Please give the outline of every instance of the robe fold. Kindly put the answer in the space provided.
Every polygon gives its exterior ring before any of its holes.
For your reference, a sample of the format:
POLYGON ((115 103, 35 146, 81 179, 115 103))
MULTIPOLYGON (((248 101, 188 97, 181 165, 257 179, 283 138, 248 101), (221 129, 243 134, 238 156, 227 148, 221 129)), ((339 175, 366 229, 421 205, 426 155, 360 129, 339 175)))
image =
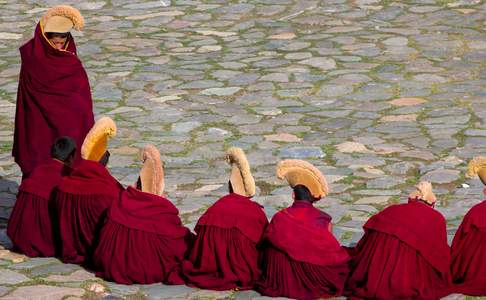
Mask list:
POLYGON ((486 296, 486 201, 483 201, 471 208, 464 218, 454 237, 452 245, 452 274, 455 285, 454 292, 475 296, 486 296))
POLYGON ((72 36, 68 37, 66 50, 58 50, 51 46, 43 34, 40 22, 36 28, 34 37, 20 48, 21 62, 15 120, 14 140, 12 154, 24 174, 30 173, 36 166, 50 158, 50 148, 56 138, 63 136, 72 137, 76 142, 77 147, 76 156, 76 163, 80 158, 80 149, 86 135, 94 123, 91 93, 88 78, 83 66, 76 54, 76 46, 72 36))
POLYGON ((241 290, 252 289, 255 281, 259 278, 261 271, 258 264, 259 254, 257 245, 261 240, 268 221, 261 206, 247 197, 232 193, 216 201, 201 217, 195 228, 197 237, 188 257, 183 263, 183 274, 188 285, 195 286, 205 289, 226 290, 237 288, 241 290))
POLYGON ((120 183, 109 173, 108 169, 99 163, 94 161, 82 160, 77 168, 73 170, 70 176, 67 176, 62 179, 56 191, 55 203, 61 246, 59 255, 61 260, 66 263, 91 263, 86 259, 90 258, 96 245, 100 230, 105 220, 107 210, 114 200, 118 200, 122 191, 124 190, 120 183))
POLYGON ((122 284, 147 284, 159 282, 174 284, 185 284, 180 275, 181 264, 192 237, 191 231, 182 225, 177 208, 168 200, 162 197, 144 192, 128 187, 122 194, 120 200, 114 202, 108 212, 107 221, 101 231, 99 243, 94 254, 94 265, 97 270, 96 276, 122 284))
POLYGON ((446 224, 444 217, 436 210, 419 201, 410 200, 407 204, 392 205, 369 219, 364 226, 365 234, 354 250, 354 255, 351 262, 351 272, 347 282, 347 294, 360 298, 387 299, 438 299, 449 294, 451 289, 450 256, 450 249, 447 243, 446 224))
POLYGON ((275 297, 281 296, 299 299, 312 299, 334 297, 342 295, 348 271, 349 256, 329 230, 330 216, 316 208, 308 201, 295 201, 292 206, 277 213, 272 219, 264 236, 263 274, 261 279, 257 284, 257 290, 264 295, 275 297))
POLYGON ((16 202, 9 219, 7 230, 7 234, 11 240, 15 248, 29 257, 47 257, 54 256, 56 247, 54 238, 53 227, 51 223, 52 195, 53 191, 61 180, 62 176, 68 175, 71 169, 58 160, 50 159, 35 168, 32 172, 29 178, 23 180, 19 187, 16 202))

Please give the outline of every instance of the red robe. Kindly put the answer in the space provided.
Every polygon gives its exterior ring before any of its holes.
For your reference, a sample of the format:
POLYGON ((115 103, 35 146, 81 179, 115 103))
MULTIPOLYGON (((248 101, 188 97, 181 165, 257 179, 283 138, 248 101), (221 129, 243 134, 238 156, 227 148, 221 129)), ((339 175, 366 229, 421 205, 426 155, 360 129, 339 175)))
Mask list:
POLYGON ((100 240, 94 255, 94 263, 97 270, 97 276, 123 284, 148 284, 158 282, 177 284, 185 284, 180 275, 180 267, 192 235, 188 229, 184 227, 178 215, 179 211, 169 200, 159 196, 142 192, 129 186, 122 194, 120 200, 114 202, 108 213, 107 221, 103 227, 100 236, 100 240))
POLYGON ((9 219, 7 233, 15 248, 26 255, 32 257, 47 257, 55 255, 55 246, 53 236, 53 227, 51 223, 50 209, 53 189, 59 184, 62 176, 68 175, 71 169, 58 160, 50 159, 35 168, 32 172, 29 178, 23 180, 19 188, 16 202, 9 219))
POLYGON ((92 256, 101 227, 105 219, 107 210, 111 205, 113 201, 119 199, 121 193, 124 189, 105 167, 99 163, 94 161, 82 160, 77 168, 72 172, 70 176, 64 177, 61 181, 56 192, 55 203, 61 243, 60 259, 64 262, 69 263, 82 263, 92 256))
MULTIPOLYGON (((73 38, 69 37, 66 51, 54 49, 44 37, 38 23, 35 32, 34 37, 20 48, 21 60, 22 61, 19 80, 15 120, 14 141, 12 154, 24 174, 31 172, 36 166, 50 158, 50 149, 55 139, 61 136, 70 136, 76 141, 77 149, 81 149, 84 138, 94 123, 91 93, 87 75, 76 53, 76 48, 73 38)), ((80 159, 80 151, 76 151, 76 160, 80 159)))
POLYGON ((265 246, 262 265, 264 266, 262 278, 257 285, 257 289, 261 294, 273 297, 281 296, 299 299, 311 299, 341 296, 348 271, 349 256, 329 230, 330 216, 316 208, 308 201, 295 201, 292 206, 277 213, 273 218, 265 234, 265 246))
POLYGON ((203 289, 226 290, 235 288, 242 289, 251 289, 261 273, 258 263, 259 253, 256 246, 260 241, 268 222, 261 206, 247 197, 232 193, 220 199, 209 208, 199 220, 195 228, 197 238, 187 259, 183 263, 183 273, 187 284, 196 286, 203 289))
POLYGON ((392 205, 369 219, 364 226, 365 234, 356 247, 354 256, 351 263, 351 272, 347 284, 347 289, 350 295, 361 298, 386 299, 438 299, 450 293, 451 276, 450 271, 450 249, 447 243, 446 224, 444 217, 436 210, 419 201, 410 200, 407 204, 392 205))
POLYGON ((474 206, 468 211, 455 235, 452 245, 452 271, 454 283, 456 283, 455 292, 475 296, 486 296, 486 200, 474 206))

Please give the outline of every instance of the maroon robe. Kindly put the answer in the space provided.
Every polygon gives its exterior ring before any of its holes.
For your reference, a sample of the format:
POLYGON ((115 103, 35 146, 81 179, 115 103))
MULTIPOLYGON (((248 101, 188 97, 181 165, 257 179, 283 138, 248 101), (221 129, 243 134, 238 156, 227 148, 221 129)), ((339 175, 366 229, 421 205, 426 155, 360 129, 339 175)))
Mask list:
POLYGON ((475 296, 486 296, 486 200, 474 206, 465 216, 460 226, 455 235, 452 245, 452 272, 455 285, 455 292, 475 296))
POLYGON ((61 243, 61 247, 59 255, 62 261, 68 263, 83 263, 92 255, 102 225, 105 219, 107 210, 111 205, 113 201, 119 199, 121 192, 124 190, 120 183, 110 174, 106 167, 97 162, 86 160, 82 160, 77 168, 72 172, 70 176, 64 177, 61 181, 56 192, 55 203, 61 243))
POLYGON ((55 255, 55 246, 53 236, 53 227, 51 224, 50 210, 53 190, 59 184, 62 176, 68 175, 71 169, 58 160, 50 159, 35 168, 32 172, 29 178, 22 180, 15 205, 10 216, 8 224, 7 233, 13 244, 14 248, 19 250, 26 255, 30 257, 47 257, 55 255))
POLYGON ((120 200, 114 202, 108 213, 107 221, 101 231, 99 243, 94 255, 94 263, 97 270, 96 276, 123 284, 148 284, 158 282, 177 284, 185 284, 180 275, 180 267, 192 235, 188 229, 182 225, 177 208, 168 200, 162 197, 143 192, 129 186, 122 194, 120 200))
MULTIPOLYGON (((39 23, 35 31, 34 37, 20 48, 20 52, 22 61, 18 88, 15 120, 14 141, 12 154, 24 174, 31 172, 37 165, 50 158, 50 148, 56 138, 63 136, 70 136, 76 141, 77 149, 81 149, 84 138, 94 123, 91 94, 87 75, 77 55, 74 41, 72 37, 68 38, 66 51, 58 50, 51 46, 43 35, 39 23)), ((80 159, 80 151, 76 151, 76 161, 80 159)))
POLYGON ((295 201, 293 205, 275 214, 264 236, 265 242, 263 261, 263 275, 257 286, 257 290, 264 295, 275 297, 281 296, 299 299, 310 299, 334 297, 342 294, 348 271, 349 256, 329 230, 330 216, 316 208, 308 201, 295 201))
POLYGON ((183 274, 188 285, 193 285, 203 289, 226 290, 235 288, 242 289, 251 289, 261 273, 258 263, 259 253, 256 246, 260 241, 268 222, 261 206, 247 197, 232 193, 215 202, 200 218, 195 228, 197 238, 187 259, 183 263, 183 274))
POLYGON ((365 234, 358 244, 351 262, 351 272, 347 284, 347 293, 359 298, 388 299, 438 299, 450 293, 451 276, 450 271, 450 249, 447 243, 446 224, 444 217, 437 211, 421 201, 410 200, 407 204, 392 205, 370 218, 364 226, 365 234))

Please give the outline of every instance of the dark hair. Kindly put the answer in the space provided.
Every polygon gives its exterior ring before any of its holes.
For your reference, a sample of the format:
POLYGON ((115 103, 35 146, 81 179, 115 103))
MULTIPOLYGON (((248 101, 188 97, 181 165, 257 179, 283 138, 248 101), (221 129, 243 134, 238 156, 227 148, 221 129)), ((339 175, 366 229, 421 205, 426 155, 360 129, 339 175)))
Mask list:
POLYGON ((229 182, 228 180, 228 185, 229 193, 234 193, 233 187, 230 180, 229 182))
POLYGON ((293 187, 293 189, 295 196, 295 200, 304 200, 312 202, 316 200, 311 194, 307 187, 306 187, 303 185, 297 185, 293 187))
POLYGON ((99 163, 100 163, 104 166, 106 166, 108 164, 110 156, 110 153, 107 149, 99 161, 99 163))
POLYGON ((63 162, 66 162, 70 157, 75 155, 76 149, 76 143, 73 138, 66 136, 62 136, 64 137, 57 138, 53 144, 51 148, 51 157, 59 160, 63 162))
POLYGON ((141 177, 139 176, 136 183, 136 189, 140 190, 140 191, 142 190, 142 186, 141 177))

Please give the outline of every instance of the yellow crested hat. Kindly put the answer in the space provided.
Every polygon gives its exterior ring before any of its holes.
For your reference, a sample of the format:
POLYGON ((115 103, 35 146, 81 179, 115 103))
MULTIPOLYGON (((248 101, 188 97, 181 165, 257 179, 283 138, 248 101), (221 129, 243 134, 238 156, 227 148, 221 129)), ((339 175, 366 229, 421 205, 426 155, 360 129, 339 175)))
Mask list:
POLYGON ((232 147, 227 150, 226 154, 226 158, 228 162, 232 167, 230 179, 231 185, 233 189, 233 192, 244 196, 251 197, 255 195, 255 182, 253 177, 251 173, 250 167, 245 154, 241 148, 232 147))
POLYGON ((160 157, 160 153, 157 148, 153 145, 148 144, 142 150, 141 148, 140 157, 143 163, 143 166, 140 173, 141 188, 143 192, 149 193, 161 196, 163 192, 164 188, 164 172, 162 164, 160 157))
POLYGON ((83 28, 84 24, 84 18, 77 9, 71 6, 67 5, 59 5, 54 7, 53 7, 46 11, 41 20, 41 24, 43 25, 43 32, 49 32, 64 33, 69 32, 73 28, 78 31, 79 31, 83 28))
POLYGON ((475 157, 469 162, 467 170, 467 175, 468 177, 472 177, 476 175, 478 175, 482 183, 486 185, 486 157, 482 156, 477 156, 479 157, 475 157))
POLYGON ((117 129, 116 125, 112 119, 108 117, 102 117, 97 121, 88 133, 85 139, 81 148, 81 157, 84 159, 94 161, 98 161, 102 158, 105 153, 107 149, 108 139, 116 136, 117 129))
POLYGON ((421 181, 415 186, 415 190, 413 191, 409 194, 409 198, 413 198, 411 199, 417 198, 421 199, 429 203, 430 204, 432 204, 436 202, 436 197, 432 190, 432 185, 430 182, 426 181, 421 181))
POLYGON ((277 165, 276 172, 278 178, 286 180, 292 188, 298 185, 304 185, 315 199, 319 199, 327 195, 329 191, 326 179, 316 167, 310 163, 306 161, 295 159, 288 159, 280 161, 277 165))

